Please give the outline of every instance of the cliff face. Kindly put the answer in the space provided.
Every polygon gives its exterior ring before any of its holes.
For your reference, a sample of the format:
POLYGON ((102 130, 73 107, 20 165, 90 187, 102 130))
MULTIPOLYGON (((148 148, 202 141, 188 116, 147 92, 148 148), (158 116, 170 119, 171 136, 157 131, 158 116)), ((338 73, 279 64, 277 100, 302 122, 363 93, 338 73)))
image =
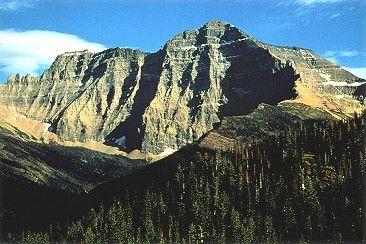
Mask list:
POLYGON ((221 117, 248 113, 261 102, 276 104, 280 101, 295 97, 294 83, 297 77, 289 65, 275 58, 266 50, 260 47, 245 34, 236 28, 221 22, 210 22, 197 31, 186 31, 178 35, 166 44, 163 50, 165 56, 160 80, 154 98, 146 110, 143 116, 145 134, 142 146, 154 151, 159 151, 165 147, 176 148, 198 139, 205 133, 213 128, 214 124, 220 122, 221 117))
POLYGON ((364 81, 351 74, 307 49, 272 46, 256 40, 229 24, 218 21, 211 21, 198 30, 189 30, 177 35, 156 53, 149 53, 128 49, 109 49, 99 53, 91 53, 87 51, 61 54, 40 78, 26 77, 9 77, 7 84, 0 86, 0 105, 15 114, 46 123, 46 129, 51 133, 55 133, 62 140, 86 142, 91 140, 97 141, 129 151, 139 149, 145 152, 160 153, 167 149, 176 149, 199 138, 211 129, 225 117, 249 114, 261 103, 276 105, 280 102, 306 104, 338 117, 344 116, 363 109, 361 102, 365 96, 364 88, 360 88, 364 81))

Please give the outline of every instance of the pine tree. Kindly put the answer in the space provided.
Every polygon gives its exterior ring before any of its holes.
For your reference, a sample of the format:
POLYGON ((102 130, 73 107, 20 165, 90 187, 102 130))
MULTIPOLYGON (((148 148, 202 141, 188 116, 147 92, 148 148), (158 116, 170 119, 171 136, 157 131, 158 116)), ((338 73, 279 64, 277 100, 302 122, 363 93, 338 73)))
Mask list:
POLYGON ((97 237, 93 231, 91 227, 88 227, 85 232, 84 237, 84 239, 86 243, 93 243, 97 241, 97 237))
POLYGON ((231 220, 232 236, 232 240, 235 242, 242 242, 243 238, 243 227, 240 216, 238 211, 237 211, 233 208, 231 212, 231 220))
POLYGON ((155 227, 153 219, 153 213, 151 200, 151 196, 149 192, 150 191, 146 191, 144 198, 143 218, 142 223, 143 224, 143 228, 144 240, 147 242, 153 242, 157 240, 157 234, 155 230, 155 227))
POLYGON ((263 234, 262 238, 263 242, 268 243, 276 243, 277 241, 277 236, 274 228, 273 223, 272 217, 267 215, 267 216, 264 217, 263 228, 263 234))

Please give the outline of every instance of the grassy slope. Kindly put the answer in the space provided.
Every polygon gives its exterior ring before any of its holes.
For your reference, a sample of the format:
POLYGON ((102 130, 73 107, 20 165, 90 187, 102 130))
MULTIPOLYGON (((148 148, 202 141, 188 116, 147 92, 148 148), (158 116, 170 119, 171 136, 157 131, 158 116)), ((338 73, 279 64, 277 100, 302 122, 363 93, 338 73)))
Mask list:
POLYGON ((207 135, 201 138, 199 142, 200 146, 207 148, 223 150, 232 150, 238 144, 250 144, 253 140, 258 141, 269 136, 281 133, 301 123, 306 123, 318 120, 336 120, 330 114, 322 110, 311 107, 303 104, 291 103, 283 103, 275 106, 264 104, 259 105, 258 108, 248 115, 225 117, 217 128, 208 133, 207 135))

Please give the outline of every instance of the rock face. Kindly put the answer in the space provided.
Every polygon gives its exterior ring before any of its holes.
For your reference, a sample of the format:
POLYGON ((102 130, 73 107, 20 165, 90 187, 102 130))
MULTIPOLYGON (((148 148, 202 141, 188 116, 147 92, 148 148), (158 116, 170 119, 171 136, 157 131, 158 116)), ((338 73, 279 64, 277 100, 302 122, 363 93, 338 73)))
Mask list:
POLYGON ((358 78, 307 49, 273 46, 258 41, 231 25, 220 21, 211 21, 198 30, 189 30, 177 35, 156 53, 147 53, 137 50, 116 48, 94 53, 86 51, 67 53, 58 56, 50 68, 38 78, 28 76, 22 77, 9 77, 6 85, 0 85, 0 105, 19 114, 48 124, 48 130, 63 140, 86 142, 90 140, 101 141, 108 145, 117 146, 126 151, 137 149, 157 154, 169 149, 176 149, 199 138, 211 129, 225 117, 249 114, 261 103, 276 105, 280 102, 307 104, 338 117, 362 110, 365 93, 364 80, 358 78))

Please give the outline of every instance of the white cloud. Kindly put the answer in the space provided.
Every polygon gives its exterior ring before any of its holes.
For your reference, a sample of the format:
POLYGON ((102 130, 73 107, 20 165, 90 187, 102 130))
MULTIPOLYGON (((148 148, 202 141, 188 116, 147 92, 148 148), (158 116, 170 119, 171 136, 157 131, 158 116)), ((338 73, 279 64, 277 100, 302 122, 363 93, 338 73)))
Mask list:
POLYGON ((103 45, 86 41, 74 35, 63 33, 44 30, 18 31, 11 29, 6 30, 0 30, 0 72, 8 73, 33 74, 37 74, 52 63, 56 57, 58 55, 65 52, 89 49, 87 50, 95 52, 105 49, 103 45))
POLYGON ((340 51, 329 51, 325 52, 322 56, 323 56, 330 61, 335 63, 339 63, 339 59, 346 58, 350 58, 355 57, 360 55, 360 52, 353 50, 342 50, 340 51))
POLYGON ((339 57, 354 57, 359 55, 361 54, 357 51, 353 50, 344 50, 340 51, 328 51, 323 55, 326 57, 334 57, 332 56, 339 57))
MULTIPOLYGON (((328 51, 323 54, 324 57, 330 61, 334 63, 338 64, 342 63, 338 60, 340 59, 345 58, 352 58, 360 55, 364 56, 364 53, 358 51, 352 50, 344 50, 342 51, 328 51)), ((356 76, 360 78, 366 79, 366 67, 349 67, 343 66, 341 67, 350 72, 356 76)))
POLYGON ((339 13, 336 13, 334 14, 333 14, 328 18, 333 19, 338 17, 342 14, 339 13))
POLYGON ((326 57, 326 59, 336 64, 339 63, 338 59, 335 57, 326 57))
POLYGON ((346 70, 350 72, 356 76, 360 78, 366 79, 366 67, 350 68, 352 67, 342 67, 346 70))
POLYGON ((346 0, 296 0, 296 3, 307 5, 317 4, 322 3, 331 3, 342 2, 346 0))
POLYGON ((1 0, 0 5, 0 11, 15 10, 21 8, 28 8, 33 7, 36 2, 38 2, 38 0, 1 0))

